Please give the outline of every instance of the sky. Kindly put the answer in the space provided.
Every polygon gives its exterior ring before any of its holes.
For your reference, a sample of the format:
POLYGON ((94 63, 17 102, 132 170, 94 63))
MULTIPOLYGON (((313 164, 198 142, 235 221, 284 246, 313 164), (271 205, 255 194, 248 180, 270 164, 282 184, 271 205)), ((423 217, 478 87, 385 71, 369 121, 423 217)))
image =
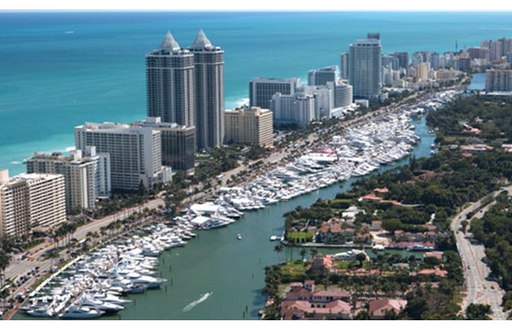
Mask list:
POLYGON ((146 0, 142 1, 116 0, 44 0, 20 0, 16 1, 1 1, 0 10, 157 10, 250 10, 276 10, 317 11, 337 10, 342 11, 497 11, 512 10, 512 1, 506 0, 487 0, 483 1, 467 0, 425 0, 421 1, 403 0, 318 0, 311 1, 297 0, 260 0, 256 1, 236 0, 146 0))

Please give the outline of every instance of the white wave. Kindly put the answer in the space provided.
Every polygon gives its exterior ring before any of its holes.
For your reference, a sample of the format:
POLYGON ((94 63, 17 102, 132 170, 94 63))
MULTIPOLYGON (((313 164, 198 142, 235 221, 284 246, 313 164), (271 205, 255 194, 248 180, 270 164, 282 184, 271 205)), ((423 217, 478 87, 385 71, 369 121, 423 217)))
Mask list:
POLYGON ((66 147, 65 150, 67 152, 69 152, 77 149, 76 148, 75 146, 69 146, 71 147, 66 147))
POLYGON ((235 99, 227 101, 226 103, 226 107, 227 109, 231 109, 240 107, 244 105, 248 105, 249 103, 249 98, 235 98, 235 99))
POLYGON ((250 99, 248 98, 242 98, 240 99, 235 102, 237 106, 240 106, 248 104, 250 99))
POLYGON ((21 161, 11 161, 10 164, 15 165, 23 164, 23 162, 21 161))
POLYGON ((191 310, 196 306, 201 303, 207 300, 213 293, 214 292, 208 292, 204 294, 200 297, 200 298, 192 302, 183 308, 183 312, 187 312, 191 310))

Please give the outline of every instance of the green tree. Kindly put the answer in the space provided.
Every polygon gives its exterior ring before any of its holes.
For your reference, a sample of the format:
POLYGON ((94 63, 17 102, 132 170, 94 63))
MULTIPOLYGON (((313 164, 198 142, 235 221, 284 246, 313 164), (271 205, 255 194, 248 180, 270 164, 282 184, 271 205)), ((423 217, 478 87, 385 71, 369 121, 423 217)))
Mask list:
POLYGON ((401 221, 398 219, 387 219, 389 220, 384 220, 382 223, 382 227, 383 229, 389 231, 392 235, 397 230, 401 230, 403 225, 401 221))
POLYGON ((426 313, 428 310, 428 304, 426 299, 422 297, 413 297, 412 299, 408 300, 408 302, 405 311, 407 315, 410 319, 418 320, 422 320, 425 319, 426 313))
POLYGON ((470 303, 466 310, 466 318, 469 320, 488 320, 490 319, 489 315, 491 311, 490 305, 484 304, 478 304, 470 303))
POLYGON ((363 262, 366 261, 366 254, 364 253, 358 253, 356 256, 356 260, 359 261, 359 266, 362 267, 363 267, 363 262))
POLYGON ((369 314, 367 310, 362 310, 358 312, 354 318, 356 320, 370 320, 370 318, 369 314))
POLYGON ((467 220, 463 220, 461 223, 461 227, 464 234, 466 234, 468 225, 469 225, 469 222, 467 220))
POLYGON ((8 266, 10 262, 10 258, 9 255, 2 250, 0 250, 0 290, 2 285, 3 287, 4 282, 4 278, 5 270, 8 266))
POLYGON ((300 251, 300 253, 299 253, 301 257, 301 262, 304 262, 305 257, 306 253, 306 251, 303 247, 300 251))

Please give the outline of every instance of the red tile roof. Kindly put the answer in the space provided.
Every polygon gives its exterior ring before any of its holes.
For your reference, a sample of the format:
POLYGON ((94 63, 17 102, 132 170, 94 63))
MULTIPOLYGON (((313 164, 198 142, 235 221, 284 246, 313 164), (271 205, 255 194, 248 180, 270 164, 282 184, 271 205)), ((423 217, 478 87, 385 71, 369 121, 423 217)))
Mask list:
POLYGON ((388 311, 393 311, 398 314, 402 309, 404 309, 407 304, 407 300, 397 299, 376 299, 378 300, 373 300, 369 302, 369 313, 371 317, 376 318, 383 318, 387 310, 388 311))

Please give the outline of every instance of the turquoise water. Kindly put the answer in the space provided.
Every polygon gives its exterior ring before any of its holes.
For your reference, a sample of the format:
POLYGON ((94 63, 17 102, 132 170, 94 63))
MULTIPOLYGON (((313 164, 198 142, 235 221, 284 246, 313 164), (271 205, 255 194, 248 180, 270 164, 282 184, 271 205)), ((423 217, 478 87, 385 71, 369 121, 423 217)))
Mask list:
MULTIPOLYGON (((344 183, 338 184, 283 202, 272 205, 264 209, 247 213, 237 222, 224 228, 216 230, 198 232, 198 238, 189 241, 186 247, 165 252, 160 257, 159 273, 168 280, 163 289, 147 292, 142 295, 130 295, 134 302, 129 304, 116 316, 102 318, 105 319, 250 319, 258 319, 258 311, 263 307, 266 298, 260 293, 264 285, 264 267, 278 263, 286 258, 300 259, 299 249, 287 247, 281 256, 273 250, 277 242, 269 242, 269 236, 281 234, 283 230, 284 214, 299 206, 308 207, 320 198, 332 200, 338 192, 348 190, 357 179, 353 178, 344 183), (214 292, 209 298, 188 311, 183 311, 187 306, 209 291, 214 292), (242 240, 237 240, 238 232, 243 236, 242 240)), ((430 146, 435 138, 428 134, 425 117, 416 123, 416 133, 423 138, 413 151, 417 158, 430 156, 430 146)), ((408 159, 404 159, 395 165, 382 167, 380 171, 407 163, 408 159)), ((19 313, 15 319, 31 319, 19 313)), ((334 250, 321 249, 321 252, 334 252, 334 250)), ((310 257, 309 251, 306 257, 310 257)))
POLYGON ((35 151, 62 151, 74 144, 73 127, 86 121, 131 121, 145 117, 145 87, 144 54, 158 46, 168 28, 183 47, 191 44, 199 28, 203 28, 212 41, 225 49, 225 81, 226 109, 246 101, 248 81, 255 76, 289 77, 293 76, 306 77, 308 69, 328 65, 339 64, 338 54, 346 50, 349 43, 371 31, 381 32, 384 52, 425 50, 446 51, 454 49, 456 39, 461 48, 479 44, 482 39, 492 39, 512 35, 511 13, 359 13, 355 12, 309 13, 171 13, 16 13, 0 12, 0 167, 7 167, 14 173, 21 173, 24 169, 21 161, 35 151))

